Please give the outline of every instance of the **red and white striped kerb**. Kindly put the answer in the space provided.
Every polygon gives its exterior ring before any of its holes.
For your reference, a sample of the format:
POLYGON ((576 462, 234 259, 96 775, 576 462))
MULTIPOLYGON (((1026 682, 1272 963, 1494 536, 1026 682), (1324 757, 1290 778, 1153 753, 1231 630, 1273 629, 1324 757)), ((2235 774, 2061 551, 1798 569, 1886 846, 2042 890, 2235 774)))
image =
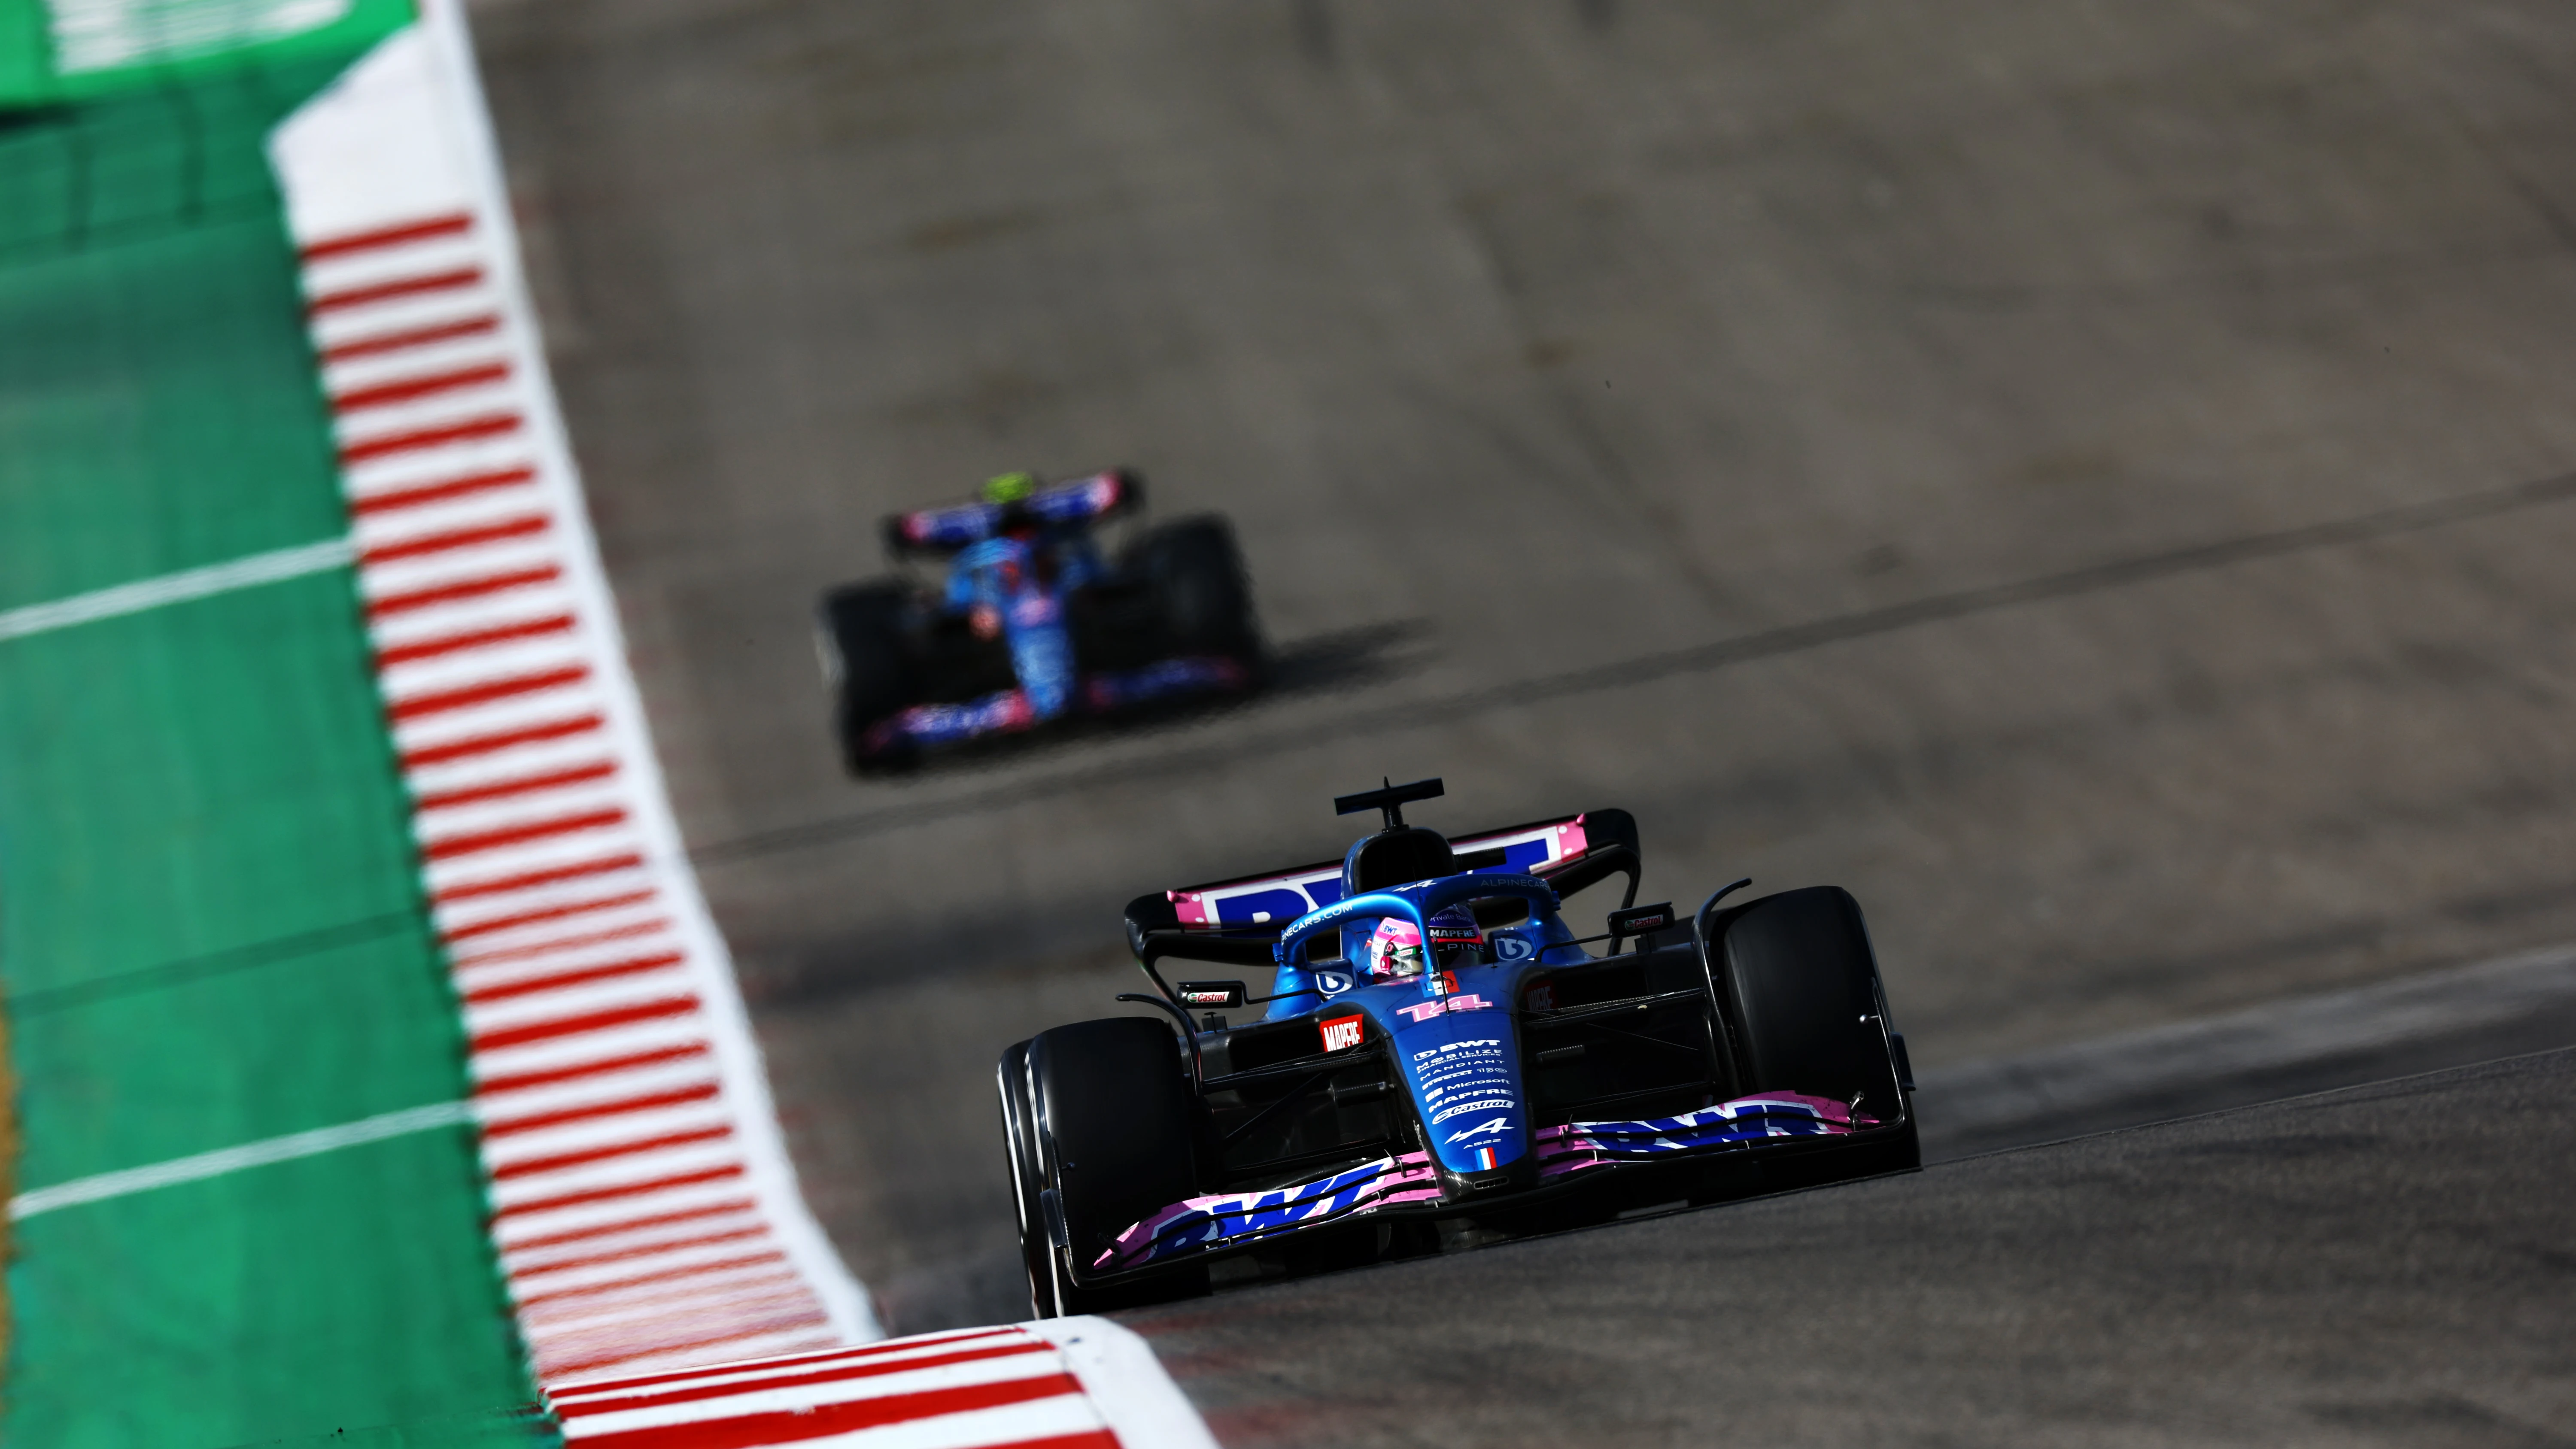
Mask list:
POLYGON ((440 30, 437 6, 281 128, 271 144, 301 252, 306 305, 353 522, 361 592, 393 745, 410 792, 427 893, 465 1014, 497 1248, 539 1378, 679 1366, 859 1343, 878 1336, 868 1304, 808 1215, 788 1166, 722 941, 700 898, 669 814, 502 214, 460 32, 440 30))
POLYGON ((869 1304, 811 1218, 788 1165, 724 945, 699 894, 666 801, 542 357, 457 0, 423 0, 423 22, 390 39, 272 135, 353 524, 359 583, 393 745, 411 795, 426 889, 463 1005, 497 1248, 534 1366, 569 1439, 600 1449, 742 1449, 785 1444, 901 1449, 996 1445, 1215 1449, 1206 1428, 1139 1337, 1101 1319, 1077 1318, 881 1342, 869 1304))
POLYGON ((1080 1319, 929 1335, 836 1352, 789 1356, 682 1372, 550 1386, 547 1398, 572 1449, 764 1449, 768 1446, 832 1446, 837 1449, 966 1449, 972 1446, 1016 1446, 1020 1449, 1140 1449, 1147 1445, 1214 1447, 1201 1422, 1156 1367, 1139 1377, 1120 1358, 1151 1353, 1134 1335, 1101 1319, 1080 1319))

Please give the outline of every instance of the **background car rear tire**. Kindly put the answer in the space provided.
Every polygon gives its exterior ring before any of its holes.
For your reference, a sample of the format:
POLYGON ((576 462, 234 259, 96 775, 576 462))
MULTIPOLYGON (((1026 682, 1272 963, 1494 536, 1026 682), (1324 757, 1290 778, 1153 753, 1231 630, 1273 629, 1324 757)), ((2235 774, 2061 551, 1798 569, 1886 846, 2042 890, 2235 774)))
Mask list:
POLYGON ((1138 539, 1128 555, 1131 570, 1146 580, 1154 592, 1170 651, 1177 654, 1222 655, 1252 665, 1260 659, 1261 643, 1247 575, 1229 523, 1221 517, 1206 514, 1157 526, 1138 539))
POLYGON ((913 704, 915 689, 905 647, 904 624, 910 591, 900 583, 878 582, 841 587, 824 596, 818 621, 827 682, 835 694, 835 727, 847 770, 856 775, 898 769, 911 762, 909 750, 868 752, 863 746, 867 730, 913 704))
MULTIPOLYGON (((1754 901, 1727 914, 1715 962, 1736 1028, 1736 1051, 1750 1091, 1789 1091, 1848 1102, 1858 1096, 1863 1114, 1891 1116, 1902 1099, 1882 1020, 1883 1002, 1878 973, 1858 904, 1846 890, 1829 886, 1790 891, 1754 901)), ((1912 1160, 1870 1170, 1919 1165, 1919 1148, 1912 1160)))
POLYGON ((1088 1265, 1124 1230, 1151 1214, 1196 1193, 1195 1149, 1198 1108, 1172 1028, 1149 1018, 1123 1016, 1053 1028, 1033 1039, 1028 1048, 1039 1154, 1046 1187, 1056 1192, 1071 1252, 1048 1245, 1057 1313, 1078 1314, 1204 1293, 1208 1282, 1203 1265, 1114 1289, 1089 1289, 1073 1283, 1068 1256, 1088 1265))
POLYGON ((1050 1250, 1038 1196, 1044 1184, 1030 1093, 1028 1068, 1029 1042, 1022 1042, 1006 1050, 997 1067, 997 1087, 1024 1269, 1028 1279, 1034 1318, 1060 1317, 1049 1254, 1050 1250))

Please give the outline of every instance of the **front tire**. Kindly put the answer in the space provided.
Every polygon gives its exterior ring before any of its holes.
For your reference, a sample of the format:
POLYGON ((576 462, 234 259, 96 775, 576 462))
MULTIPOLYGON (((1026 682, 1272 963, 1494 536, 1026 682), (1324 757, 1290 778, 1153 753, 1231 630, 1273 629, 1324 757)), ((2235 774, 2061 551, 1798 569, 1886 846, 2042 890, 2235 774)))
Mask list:
POLYGON ((845 586, 826 595, 819 610, 818 639, 827 685, 835 695, 835 729, 847 770, 854 776, 900 769, 912 761, 905 747, 870 749, 867 742, 869 731, 913 703, 916 687, 904 645, 904 627, 910 592, 900 583, 880 582, 845 586))
POLYGON ((1079 1314, 1206 1292, 1204 1266, 1113 1289, 1085 1288, 1074 1281, 1073 1266, 1093 1263, 1126 1228, 1196 1192, 1195 1152, 1197 1105, 1171 1028, 1156 1020, 1124 1016, 1052 1028, 1027 1046, 1041 1174, 1056 1203, 1052 1214, 1038 1207, 1056 1313, 1079 1314), (1064 1247, 1052 1241, 1052 1217, 1061 1219, 1064 1247))
POLYGON ((1034 1318, 1061 1317, 1039 1194, 1044 1185, 1028 1071, 1029 1041, 1009 1047, 997 1066, 997 1085, 1024 1271, 1029 1284, 1034 1318))
MULTIPOLYGON (((1846 1102, 1885 1121, 1905 1106, 1883 1019, 1883 991, 1860 909, 1849 892, 1831 886, 1789 891, 1749 903, 1727 915, 1714 962, 1736 1031, 1735 1047, 1747 1090, 1793 1092, 1846 1102)), ((1902 1137, 1873 1149, 1871 1172, 1919 1166, 1919 1146, 1910 1120, 1902 1137)))

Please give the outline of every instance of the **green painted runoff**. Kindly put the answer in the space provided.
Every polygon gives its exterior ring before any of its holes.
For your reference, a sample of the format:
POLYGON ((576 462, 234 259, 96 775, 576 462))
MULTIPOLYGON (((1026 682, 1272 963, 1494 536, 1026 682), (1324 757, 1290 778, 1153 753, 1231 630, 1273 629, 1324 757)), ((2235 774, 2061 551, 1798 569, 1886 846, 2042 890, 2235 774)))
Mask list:
MULTIPOLYGON (((0 976, 11 1010, 24 1138, 20 1191, 456 1098, 466 1090, 459 1020, 421 905, 401 790, 378 708, 350 574, 336 570, 0 641, 0 976)), ((294 256, 260 150, 267 129, 347 59, 174 73, 154 89, 12 118, 0 130, 0 196, 54 196, 43 213, 0 210, 0 611, 343 533, 328 426, 295 295, 294 256)), ((17 1223, 8 1280, 13 1323, 0 1436, 49 1449, 250 1445, 369 1430, 387 1444, 524 1442, 544 1424, 509 1411, 534 1397, 490 1247, 470 1133, 448 1127, 44 1212, 17 1223)))
POLYGON ((25 107, 91 99, 143 86, 218 75, 248 64, 280 64, 341 59, 408 22, 414 13, 410 0, 350 0, 335 7, 291 0, 0 0, 0 107, 25 107))

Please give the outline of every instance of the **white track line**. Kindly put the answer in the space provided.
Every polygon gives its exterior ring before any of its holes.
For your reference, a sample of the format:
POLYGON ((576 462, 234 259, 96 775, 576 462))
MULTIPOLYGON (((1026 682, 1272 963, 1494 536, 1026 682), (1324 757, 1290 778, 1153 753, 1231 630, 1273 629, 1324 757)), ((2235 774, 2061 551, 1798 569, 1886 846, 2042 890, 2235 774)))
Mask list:
POLYGON ((1027 1323, 1021 1326, 1054 1345, 1064 1362, 1122 1444, 1141 1449, 1218 1449, 1217 1440, 1142 1337, 1113 1321, 1087 1314, 1027 1323))
POLYGON ((144 1166, 94 1175, 18 1194, 9 1204, 9 1217, 14 1221, 61 1208, 104 1200, 412 1134, 470 1123, 474 1116, 469 1103, 447 1102, 390 1112, 344 1124, 287 1135, 144 1166))
POLYGON ((350 538, 340 537, 273 551, 0 612, 0 640, 23 637, 338 568, 353 562, 354 548, 350 538))

